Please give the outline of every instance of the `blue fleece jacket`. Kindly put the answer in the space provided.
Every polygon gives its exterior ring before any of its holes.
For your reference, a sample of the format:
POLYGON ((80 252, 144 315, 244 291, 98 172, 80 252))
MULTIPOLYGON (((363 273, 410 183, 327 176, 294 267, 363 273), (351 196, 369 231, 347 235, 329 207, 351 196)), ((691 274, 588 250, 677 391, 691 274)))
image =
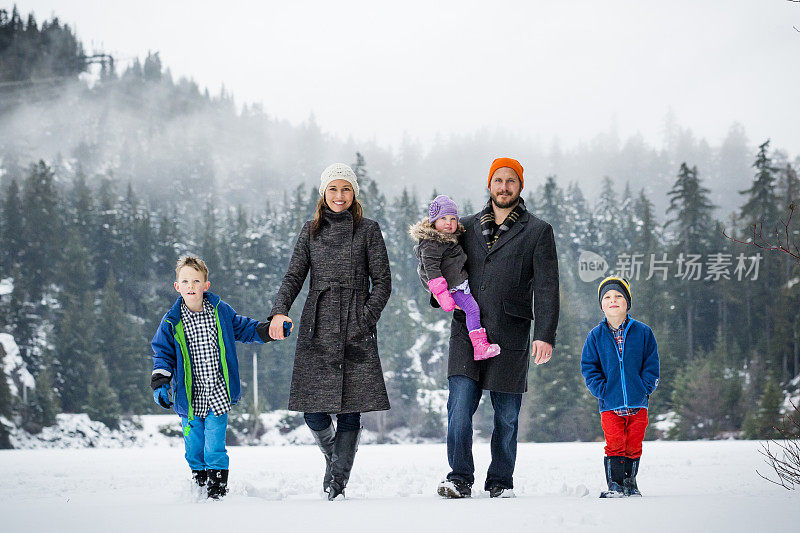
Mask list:
MULTIPOLYGON (((154 374, 160 374, 171 377, 174 409, 177 414, 190 420, 194 418, 191 405, 192 385, 191 359, 186 340, 180 310, 182 298, 180 296, 163 318, 151 344, 153 350, 154 374)), ((259 322, 236 313, 233 308, 215 294, 206 291, 203 296, 213 305, 220 350, 220 363, 228 391, 231 404, 236 404, 241 398, 241 388, 235 342, 253 343, 263 343, 256 331, 259 322)))
POLYGON ((657 388, 660 374, 660 367, 657 343, 650 327, 628 316, 628 323, 624 330, 622 355, 620 355, 614 336, 604 319, 589 333, 581 355, 581 370, 587 387, 593 396, 598 398, 600 412, 626 408, 647 408, 649 395, 657 388))

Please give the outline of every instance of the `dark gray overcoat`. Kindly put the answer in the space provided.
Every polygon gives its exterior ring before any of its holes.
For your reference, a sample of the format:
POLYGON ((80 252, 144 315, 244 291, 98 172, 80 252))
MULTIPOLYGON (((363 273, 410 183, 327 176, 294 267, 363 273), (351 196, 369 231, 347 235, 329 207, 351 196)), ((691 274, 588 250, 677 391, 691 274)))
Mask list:
POLYGON ((470 289, 480 308, 481 324, 486 329, 489 342, 500 344, 501 352, 498 356, 482 361, 475 361, 463 311, 454 311, 449 349, 448 376, 465 375, 477 381, 483 389, 500 392, 521 393, 527 391, 527 373, 529 365, 531 342, 530 336, 531 322, 534 322, 533 338, 554 345, 559 315, 559 274, 554 236, 551 225, 527 211, 499 238, 490 251, 482 234, 478 215, 471 215, 461 220, 466 230, 460 240, 467 254, 467 267, 470 289))
POLYGON ((353 217, 348 210, 337 214, 325 208, 322 231, 315 239, 310 236, 312 221, 306 222, 300 233, 288 268, 270 315, 283 314, 287 315, 310 270, 309 292, 300 320, 288 408, 294 411, 336 413, 363 412, 390 409, 377 347, 376 325, 391 293, 391 275, 386 247, 378 223, 365 217, 354 231, 353 217))

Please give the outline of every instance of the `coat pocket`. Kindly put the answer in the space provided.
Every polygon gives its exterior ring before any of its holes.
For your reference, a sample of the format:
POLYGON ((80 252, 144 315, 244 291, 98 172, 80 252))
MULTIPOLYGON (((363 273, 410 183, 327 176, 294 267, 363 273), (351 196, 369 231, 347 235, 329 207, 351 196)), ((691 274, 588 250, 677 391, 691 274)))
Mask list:
POLYGON ((520 302, 508 300, 504 300, 503 303, 504 312, 508 315, 518 318, 530 321, 534 320, 532 308, 532 304, 528 303, 520 302))
POLYGON ((501 348, 506 348, 514 350, 525 350, 529 347, 530 341, 530 326, 533 319, 532 309, 531 305, 523 302, 508 300, 503 300, 503 307, 505 318, 498 326, 498 340, 501 348))

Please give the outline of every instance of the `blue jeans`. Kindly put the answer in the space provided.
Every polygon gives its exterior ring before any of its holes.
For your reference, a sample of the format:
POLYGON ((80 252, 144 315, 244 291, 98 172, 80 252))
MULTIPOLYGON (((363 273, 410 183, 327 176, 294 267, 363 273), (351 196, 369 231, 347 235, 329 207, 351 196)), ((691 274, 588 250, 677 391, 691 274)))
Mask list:
MULTIPOLYGON (((361 413, 357 412, 353 413, 345 413, 337 414, 337 431, 355 431, 360 429, 360 421, 361 413)), ((304 413, 304 419, 307 425, 314 431, 321 431, 329 427, 332 423, 332 419, 330 415, 326 413, 304 413)))
MULTIPOLYGON (((451 472, 447 475, 447 479, 457 479, 470 484, 474 484, 474 466, 472 452, 472 418, 478 406, 483 391, 477 382, 465 376, 456 375, 449 378, 447 450, 451 472)), ((516 459, 518 424, 522 395, 518 394, 489 391, 494 413, 494 427, 491 439, 491 461, 487 474, 485 485, 486 490, 493 486, 513 489, 513 473, 516 459)))
POLYGON ((229 469, 229 460, 225 442, 228 417, 227 413, 217 417, 211 410, 205 418, 195 418, 189 422, 187 418, 181 417, 181 424, 184 431, 185 457, 192 470, 223 469, 229 469))

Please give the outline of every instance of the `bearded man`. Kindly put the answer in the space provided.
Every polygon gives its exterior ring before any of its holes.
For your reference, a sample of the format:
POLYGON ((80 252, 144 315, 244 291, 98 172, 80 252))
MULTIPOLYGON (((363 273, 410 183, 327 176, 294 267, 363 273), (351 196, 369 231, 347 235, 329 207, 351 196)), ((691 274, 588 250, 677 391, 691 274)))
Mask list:
MULTIPOLYGON (((486 330, 489 342, 499 344, 501 351, 496 357, 476 362, 466 326, 466 315, 457 309, 453 314, 448 361, 448 414, 447 453, 451 471, 436 489, 443 498, 462 498, 471 496, 474 479, 474 466, 472 454, 472 418, 478 406, 483 390, 489 390, 494 413, 494 426, 491 439, 491 457, 484 488, 492 498, 513 497, 513 473, 516 459, 518 423, 522 394, 527 391, 527 375, 530 357, 539 366, 551 358, 559 314, 559 277, 555 241, 551 225, 527 211, 520 194, 524 186, 523 168, 516 159, 498 158, 491 164, 488 181, 490 199, 482 211, 462 219, 465 230, 459 240, 466 252, 469 287, 481 311, 481 323, 486 330), (533 341, 529 337, 533 321, 533 341)), ((433 297, 430 304, 439 307, 433 297)))

